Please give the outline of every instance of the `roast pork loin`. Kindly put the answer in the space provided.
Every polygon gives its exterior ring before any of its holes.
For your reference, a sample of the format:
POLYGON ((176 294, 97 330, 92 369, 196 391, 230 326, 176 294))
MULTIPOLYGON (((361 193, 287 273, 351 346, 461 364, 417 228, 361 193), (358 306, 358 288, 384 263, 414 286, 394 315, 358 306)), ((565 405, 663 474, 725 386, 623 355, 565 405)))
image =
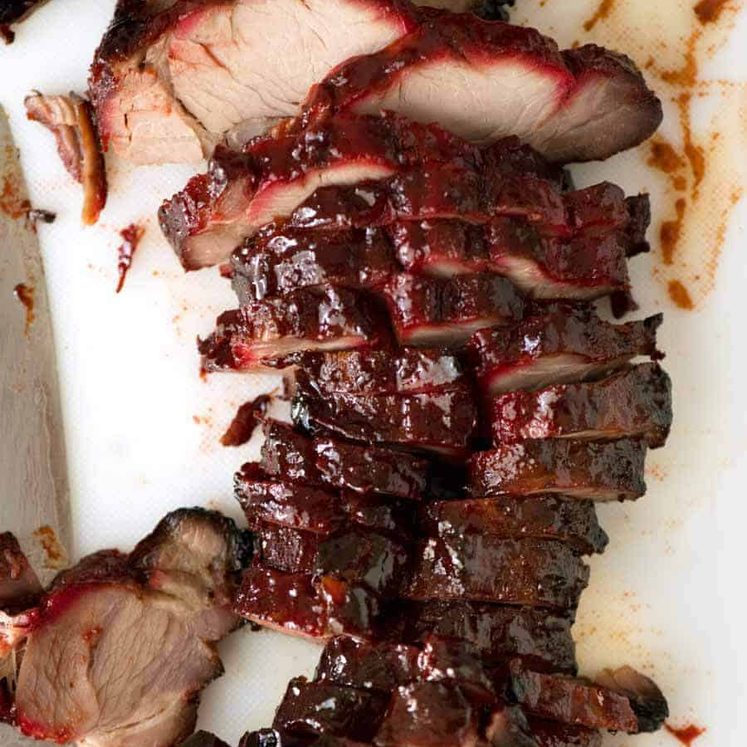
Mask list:
POLYGON ((603 159, 643 141, 656 130, 662 119, 661 104, 630 59, 591 44, 561 52, 554 42, 530 28, 501 23, 487 23, 472 15, 426 14, 417 30, 379 51, 344 62, 313 88, 305 104, 301 122, 347 109, 364 114, 390 109, 423 123, 436 122, 468 140, 488 143, 507 135, 517 135, 551 160, 566 162, 603 159))
POLYGON ((225 312, 218 317, 215 331, 198 343, 205 371, 234 370, 261 370, 267 367, 268 359, 282 358, 297 351, 367 348, 388 340, 388 324, 382 314, 368 297, 346 289, 327 285, 302 288, 285 297, 269 298, 225 312))
POLYGON ((555 439, 551 440, 530 440, 512 444, 502 444, 493 450, 475 454, 469 461, 470 489, 474 496, 505 495, 531 495, 541 493, 554 493, 600 501, 636 499, 645 493, 644 468, 646 445, 642 440, 627 439, 605 442, 593 442, 555 439))
POLYGON ((662 446, 668 434, 672 419, 671 398, 671 383, 667 374, 656 363, 644 363, 596 382, 550 386, 533 392, 515 391, 500 395, 494 399, 491 406, 492 432, 496 443, 508 443, 525 439, 560 438, 585 439, 617 439, 625 437, 639 437, 644 439, 651 448, 662 446))
POLYGON ((101 745, 147 745, 169 747, 193 733, 200 691, 223 670, 214 645, 240 623, 231 608, 237 573, 248 558, 248 541, 228 518, 195 508, 170 513, 129 555, 107 550, 83 559, 76 567, 59 574, 38 605, 38 619, 28 636, 17 676, 15 704, 17 726, 27 736, 59 742, 75 741, 101 745))
POLYGON ((466 346, 466 354, 483 393, 487 395, 495 395, 519 389, 534 389, 553 384, 572 383, 599 377, 625 365, 629 360, 638 356, 660 357, 656 347, 656 332, 662 321, 662 314, 640 321, 614 325, 601 319, 591 306, 583 304, 555 303, 538 308, 523 320, 511 326, 480 330, 471 337, 466 346))
POLYGON ((104 144, 134 163, 199 162, 220 140, 235 143, 261 133, 282 118, 295 115, 311 84, 321 79, 331 68, 355 55, 377 51, 417 27, 411 4, 397 0, 280 0, 269 5, 261 0, 211 0, 196 3, 186 0, 164 3, 147 3, 119 0, 112 22, 94 57, 89 83, 104 144))

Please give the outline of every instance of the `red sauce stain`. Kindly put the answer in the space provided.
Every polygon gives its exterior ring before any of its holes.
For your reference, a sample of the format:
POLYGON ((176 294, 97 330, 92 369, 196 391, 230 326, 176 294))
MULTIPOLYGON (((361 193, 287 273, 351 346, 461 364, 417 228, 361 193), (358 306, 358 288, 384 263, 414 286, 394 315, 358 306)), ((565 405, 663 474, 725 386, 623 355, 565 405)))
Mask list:
POLYGON ((676 191, 685 191, 687 184, 687 180, 683 172, 687 167, 687 161, 683 156, 679 155, 672 145, 661 138, 654 138, 650 143, 650 154, 647 161, 648 165, 666 174, 670 177, 673 186, 676 191))
POLYGON ((616 0, 602 0, 602 1, 595 12, 583 25, 584 31, 589 31, 593 29, 599 21, 608 18, 614 7, 616 0))
POLYGON ((133 223, 120 232, 123 242, 118 249, 118 272, 119 276, 118 283, 116 287, 116 293, 121 292, 128 272, 131 266, 134 254, 144 234, 145 229, 143 227, 133 223))
POLYGON ((680 308, 686 310, 691 310, 694 308, 694 304, 690 295, 690 294, 684 285, 678 280, 671 280, 668 284, 668 293, 671 300, 680 308))
POLYGON ((712 23, 716 23, 727 6, 727 0, 700 0, 695 6, 693 10, 700 23, 704 25, 712 23))
POLYGON ((696 145, 693 139, 690 112, 692 95, 689 91, 681 94, 677 100, 684 141, 684 151, 689 163, 693 178, 692 190, 693 198, 697 199, 700 185, 706 173, 706 161, 704 148, 696 145))
POLYGON ((219 441, 222 445, 228 447, 236 447, 247 443, 251 438, 256 428, 264 417, 273 398, 271 394, 263 394, 241 405, 228 428, 219 441))
POLYGON ((33 534, 34 538, 40 543, 45 553, 47 567, 53 569, 64 568, 67 564, 67 553, 57 537, 55 531, 49 525, 45 525, 38 528, 33 534))
POLYGON ((676 218, 672 220, 664 221, 661 226, 660 231, 660 238, 663 262, 667 265, 672 265, 681 234, 686 213, 687 203, 684 198, 678 198, 675 203, 676 218))
POLYGON ((19 193, 20 189, 12 177, 7 175, 3 177, 2 188, 0 191, 0 210, 12 219, 26 218, 31 210, 31 205, 28 199, 22 198, 19 193))
POLYGON ((34 306, 35 304, 35 292, 33 287, 24 283, 19 283, 14 288, 13 292, 15 297, 25 307, 25 334, 28 336, 32 324, 35 318, 34 306))
POLYGON ((692 724, 679 728, 674 727, 667 723, 665 723, 665 729, 686 747, 691 747, 697 738, 698 739, 706 730, 706 729, 692 724))

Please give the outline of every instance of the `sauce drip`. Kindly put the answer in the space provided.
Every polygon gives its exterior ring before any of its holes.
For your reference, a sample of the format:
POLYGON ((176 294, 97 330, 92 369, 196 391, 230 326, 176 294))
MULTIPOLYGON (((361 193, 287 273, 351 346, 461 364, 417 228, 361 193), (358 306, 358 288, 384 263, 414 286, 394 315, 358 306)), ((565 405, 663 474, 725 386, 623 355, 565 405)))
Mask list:
POLYGON ((144 233, 143 227, 133 223, 120 232, 123 242, 118 249, 118 271, 119 277, 116 289, 116 293, 121 292, 128 272, 131 266, 134 254, 144 233))
POLYGON ((228 428, 220 440, 222 445, 234 447, 242 445, 249 441, 259 423, 266 413, 274 396, 267 394, 263 394, 248 402, 241 405, 228 428))
POLYGON ((38 528, 33 534, 34 538, 39 542, 45 554, 45 567, 52 569, 61 569, 66 567, 68 563, 68 557, 65 549, 59 540, 53 528, 47 525, 38 528))
POLYGON ((665 729, 686 747, 691 747, 696 739, 698 739, 707 729, 691 724, 681 728, 676 728, 667 723, 665 725, 665 729))
POLYGON ((694 7, 694 12, 701 24, 705 25, 711 23, 716 23, 725 9, 727 4, 727 0, 700 0, 694 7))
POLYGON ((28 336, 30 329, 35 317, 34 307, 35 303, 35 294, 33 286, 28 285, 24 283, 19 283, 14 288, 14 295, 19 302, 25 307, 25 334, 28 336))
POLYGON ((680 308, 686 310, 691 310, 695 307, 690 294, 686 287, 678 280, 671 280, 668 284, 668 293, 671 300, 680 308))
POLYGON ((583 25, 585 31, 591 31, 598 22, 607 18, 613 9, 616 0, 602 0, 596 11, 583 25))
POLYGON ((31 208, 29 200, 21 197, 19 194, 19 187, 15 183, 11 176, 4 176, 2 183, 2 188, 0 191, 0 210, 12 219, 26 218, 31 208))

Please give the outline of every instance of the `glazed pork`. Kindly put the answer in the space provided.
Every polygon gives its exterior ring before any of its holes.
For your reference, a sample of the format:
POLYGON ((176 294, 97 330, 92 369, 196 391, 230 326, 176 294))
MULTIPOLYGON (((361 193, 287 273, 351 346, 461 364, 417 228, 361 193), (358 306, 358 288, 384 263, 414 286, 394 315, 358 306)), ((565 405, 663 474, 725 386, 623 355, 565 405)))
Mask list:
POLYGON ((641 440, 631 439, 603 442, 556 440, 528 440, 520 443, 502 444, 493 450, 477 453, 469 461, 469 489, 474 496, 531 495, 546 493, 557 493, 578 498, 600 501, 635 499, 645 494, 644 467, 646 444, 641 440))
POLYGON ((82 217, 83 225, 95 224, 106 203, 108 190, 105 165, 94 124, 92 108, 88 101, 77 94, 49 96, 38 93, 26 97, 24 102, 28 119, 38 122, 48 129, 54 135, 59 155, 65 168, 72 178, 83 186, 84 198, 82 217))
POLYGON ((557 608, 575 608, 581 593, 588 583, 589 569, 569 546, 563 542, 533 539, 507 540, 488 535, 466 535, 426 539, 420 543, 409 582, 403 590, 403 597, 418 601, 454 601, 463 600, 557 608))
POLYGON ((10 26, 20 23, 25 19, 45 2, 45 0, 4 0, 0 9, 0 37, 2 37, 6 44, 12 43, 15 39, 15 33, 10 26))
POLYGON ((651 448, 662 446, 668 434, 672 419, 671 400, 671 381, 656 363, 644 363, 596 382, 550 386, 533 392, 517 391, 499 395, 491 404, 492 431, 495 443, 509 443, 526 439, 559 438, 606 440, 630 437, 644 439, 651 448))
POLYGON ((490 274, 462 275, 452 278, 429 278, 398 274, 381 288, 393 327, 400 345, 458 347, 477 329, 508 324, 523 317, 525 301, 512 284, 504 278, 490 274))
POLYGON ((344 110, 367 114, 389 109, 424 123, 437 122, 465 139, 477 142, 491 142, 507 135, 517 135, 549 159, 562 162, 600 160, 640 143, 656 130, 662 119, 661 104, 630 59, 591 44, 560 52, 556 44, 533 29, 502 23, 488 23, 469 15, 432 14, 424 17, 417 30, 377 52, 349 60, 332 71, 324 80, 313 88, 304 105, 301 123, 344 110))
POLYGON ((231 608, 238 572, 248 558, 247 540, 231 521, 218 514, 196 509, 171 512, 129 555, 107 550, 84 558, 76 567, 60 573, 38 606, 38 619, 28 636, 17 676, 15 694, 15 720, 24 735, 61 743, 71 741, 105 745, 147 745, 169 747, 190 735, 194 729, 199 692, 223 670, 214 645, 240 623, 231 608))
MULTIPOLYGON (((308 487, 313 486, 340 489, 366 495, 381 495, 397 498, 421 500, 429 483, 429 463, 424 459, 403 451, 396 451, 377 446, 355 444, 330 436, 311 438, 295 431, 287 424, 271 421, 265 426, 265 438, 261 454, 261 468, 264 473, 280 480, 300 483, 308 487)), ((235 483, 239 502, 246 477, 239 474, 235 483)))
POLYGON ((641 321, 615 325, 601 319, 591 306, 583 304, 555 303, 540 307, 515 325, 477 331, 464 347, 482 392, 486 395, 497 395, 514 390, 542 388, 550 384, 576 383, 591 378, 598 378, 624 366, 631 359, 641 356, 661 358, 656 346, 656 334, 663 318, 661 313, 641 321))
POLYGON ((199 343, 203 369, 207 372, 225 370, 253 371, 266 369, 269 359, 281 358, 295 352, 310 350, 336 350, 374 347, 388 338, 389 332, 385 318, 369 298, 354 291, 332 286, 316 286, 300 289, 287 297, 265 299, 225 312, 218 317, 215 331, 199 343))
POLYGON ((417 24, 413 6, 398 0, 281 0, 270 5, 260 0, 208 1, 196 3, 186 0, 151 4, 119 0, 112 22, 94 57, 89 83, 103 142, 120 156, 135 163, 198 162, 220 142, 240 143, 274 125, 279 119, 295 115, 311 84, 325 76, 330 69, 352 56, 376 51, 413 30, 417 24))

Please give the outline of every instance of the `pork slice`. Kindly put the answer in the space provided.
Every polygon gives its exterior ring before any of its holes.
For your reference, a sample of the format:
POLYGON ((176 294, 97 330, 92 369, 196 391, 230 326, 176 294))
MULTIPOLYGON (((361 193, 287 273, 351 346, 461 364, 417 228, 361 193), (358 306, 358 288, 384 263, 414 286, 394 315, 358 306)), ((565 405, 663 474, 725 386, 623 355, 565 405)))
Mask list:
POLYGON ((407 167, 419 166, 432 160, 448 163, 455 159, 478 165, 485 159, 481 151, 435 126, 420 125, 389 114, 378 116, 343 115, 308 128, 297 134, 281 130, 253 140, 241 154, 225 148, 216 149, 207 172, 193 177, 182 191, 163 203, 159 212, 161 227, 187 269, 196 269, 227 260, 233 249, 267 223, 288 215, 318 188, 327 185, 347 185, 369 180, 381 180, 407 167))
POLYGON ((263 427, 265 438, 261 448, 261 458, 260 465, 263 472, 277 479, 295 482, 310 486, 323 487, 325 482, 317 468, 312 439, 297 431, 289 424, 268 418, 263 427))
POLYGON ((619 693, 628 699, 638 721, 638 731, 643 732, 652 732, 661 728, 665 720, 669 715, 669 709, 667 701, 660 689, 654 681, 628 666, 624 666, 614 670, 608 669, 601 672, 594 680, 596 684, 619 693))
POLYGON ((393 695, 387 712, 373 742, 381 747, 476 747, 480 735, 479 712, 470 703, 459 687, 439 682, 419 682, 397 688, 393 695))
POLYGON ((483 498, 449 501, 436 501, 424 505, 420 513, 420 528, 428 536, 451 537, 467 534, 483 534, 506 539, 534 538, 539 539, 556 539, 566 542, 580 553, 587 554, 603 552, 608 542, 608 537, 599 525, 594 504, 589 501, 574 500, 552 495, 514 499, 510 497, 496 498, 483 498))
POLYGON ((348 584, 340 579, 329 577, 316 578, 310 574, 287 573, 256 563, 243 574, 241 586, 236 597, 235 610, 242 617, 259 625, 290 634, 312 639, 323 640, 335 635, 346 634, 362 637, 377 636, 377 627, 381 613, 381 605, 377 596, 368 589, 358 584, 348 584))
POLYGON ((615 325, 602 320, 590 305, 554 303, 541 308, 513 326, 477 331, 465 345, 466 355, 476 373, 478 382, 485 395, 496 395, 520 389, 537 389, 553 384, 575 383, 604 376, 622 367, 633 358, 640 356, 659 358, 660 354, 656 347, 656 333, 663 319, 661 313, 641 321, 615 325))
POLYGON ((492 432, 496 443, 508 443, 526 439, 559 438, 586 439, 617 439, 623 437, 642 437, 651 448, 663 446, 672 421, 671 398, 671 383, 668 377, 656 363, 644 363, 596 382, 550 386, 533 392, 511 392, 500 395, 492 401, 492 432))
POLYGON ((539 608, 503 606, 502 605, 460 601, 413 603, 402 607, 404 640, 421 641, 432 635, 468 642, 480 655, 486 667, 494 667, 504 664, 506 660, 517 657, 530 663, 537 669, 576 673, 575 645, 571 633, 573 613, 569 611, 557 612, 539 608))
POLYGON ((557 722, 545 720, 530 716, 528 720, 532 735, 539 747, 601 747, 603 739, 600 731, 581 726, 573 726, 557 722))
POLYGON ((104 142, 121 156, 136 163, 195 162, 210 153, 215 143, 223 140, 236 144, 265 131, 280 119, 294 115, 312 83, 322 78, 331 68, 354 55, 376 51, 409 32, 417 22, 410 6, 397 0, 312 0, 282 0, 268 5, 260 0, 241 0, 142 4, 120 0, 113 20, 96 53, 89 82, 104 142))
POLYGON ((258 542, 257 553, 258 560, 263 566, 291 574, 302 574, 313 575, 318 565, 319 551, 323 538, 316 533, 267 522, 259 522, 256 529, 258 542))
POLYGON ((449 276, 488 271, 503 275, 529 296, 541 299, 567 298, 580 300, 597 298, 615 291, 625 291, 629 285, 627 259, 630 243, 621 231, 611 231, 604 235, 588 236, 582 231, 569 238, 543 236, 538 228, 527 221, 515 218, 495 218, 487 224, 476 224, 455 220, 397 221, 388 228, 398 261, 411 273, 441 276, 449 276))
POLYGON ((420 451, 435 452, 448 457, 461 458, 465 455, 477 426, 477 411, 471 392, 467 387, 443 392, 395 395, 354 395, 343 393, 321 395, 311 390, 298 390, 292 402, 292 418, 299 427, 316 432, 327 432, 367 444, 382 443, 420 451))
POLYGON ((221 314, 216 321, 216 330, 198 344, 204 370, 209 371, 231 370, 247 371, 266 370, 269 359, 281 359, 291 353, 310 350, 335 350, 373 347, 387 341, 388 329, 376 304, 369 298, 353 291, 326 286, 301 288, 287 297, 264 299, 221 314))
POLYGON ((250 528, 256 528, 261 523, 269 523, 324 535, 331 533, 341 526, 346 518, 338 496, 330 491, 307 485, 290 482, 282 477, 274 477, 265 473, 257 463, 246 463, 234 477, 234 495, 242 507, 250 528))
POLYGON ((410 578, 403 591, 403 597, 420 601, 452 601, 465 600, 572 609, 576 606, 581 593, 588 583, 589 569, 572 549, 563 542, 535 539, 507 540, 487 535, 466 535, 458 537, 431 538, 421 542, 417 551, 410 578))
POLYGON ((239 624, 239 619, 230 609, 236 575, 247 558, 246 540, 231 521, 213 512, 194 509, 172 512, 128 555, 111 551, 95 554, 57 578, 39 606, 39 620, 29 635, 17 678, 16 707, 18 728, 28 736, 60 742, 77 741, 100 745, 170 747, 193 732, 200 690, 223 671, 214 645, 239 624))
POLYGON ((179 746, 182 747, 230 747, 225 743, 214 735, 204 731, 197 732, 179 746))
POLYGON ((37 92, 25 98, 24 102, 28 119, 38 122, 51 131, 55 138, 58 152, 65 168, 73 179, 83 185, 84 194, 82 220, 85 225, 95 224, 106 203, 108 190, 105 165, 94 123, 92 109, 89 102, 77 94, 48 96, 37 92))
POLYGON ((401 345, 428 346, 459 346, 477 329, 508 324, 522 317, 525 306, 524 299, 510 282, 504 278, 490 274, 460 275, 453 278, 424 278, 402 274, 396 276, 381 288, 391 318, 394 330, 401 345))
POLYGON ((503 495, 531 495, 541 493, 558 493, 576 498, 604 501, 635 499, 645 494, 644 467, 647 446, 642 440, 622 439, 616 441, 598 442, 563 440, 526 441, 514 444, 503 444, 491 451, 475 454, 469 461, 469 488, 474 496, 503 495))
POLYGON ((323 734, 340 737, 344 737, 362 742, 370 742, 374 736, 387 708, 388 697, 375 691, 342 686, 320 682, 309 682, 302 678, 294 678, 289 684, 284 697, 276 712, 272 727, 279 731, 302 737, 323 734))
POLYGON ((267 235, 258 235, 249 239, 231 255, 232 286, 242 304, 288 293, 299 288, 327 284, 356 288, 377 288, 399 270, 390 241, 376 229, 318 233, 312 231, 290 230, 279 232, 271 232, 267 235))
MULTIPOLYGON (((512 690, 517 700, 526 711, 544 719, 601 730, 637 733, 642 729, 630 698, 619 691, 588 680, 531 671, 515 661, 511 667, 512 690)), ((664 704, 661 718, 655 728, 661 726, 666 708, 666 701, 659 691, 660 702, 664 704)))
POLYGON ((533 29, 501 23, 488 23, 472 15, 433 14, 425 18, 417 30, 379 51, 351 59, 330 72, 327 77, 313 88, 304 104, 303 121, 347 110, 363 113, 391 110, 426 123, 435 121, 464 138, 476 142, 490 142, 507 135, 517 135, 547 157, 561 162, 600 160, 641 143, 656 130, 662 119, 661 104, 631 60, 592 44, 560 53, 556 43, 533 29))
POLYGON ((466 382, 465 372, 457 357, 441 349, 401 348, 396 350, 381 349, 377 350, 310 353, 303 355, 299 361, 304 378, 319 391, 324 393, 343 392, 354 394, 379 394, 418 393, 443 390, 462 385, 466 382))

